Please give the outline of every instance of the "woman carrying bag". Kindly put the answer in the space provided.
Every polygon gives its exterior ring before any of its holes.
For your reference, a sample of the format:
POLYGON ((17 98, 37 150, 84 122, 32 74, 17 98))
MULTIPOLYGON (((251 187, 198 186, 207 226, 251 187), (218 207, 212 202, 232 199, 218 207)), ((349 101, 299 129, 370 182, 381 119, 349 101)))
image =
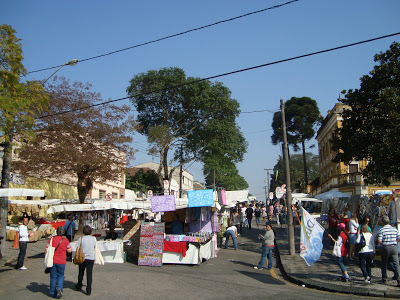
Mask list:
POLYGON ((365 245, 359 251, 359 262, 360 268, 363 274, 365 283, 370 283, 371 281, 372 275, 371 271, 373 258, 374 258, 375 248, 375 242, 374 238, 372 234, 369 230, 367 224, 363 224, 357 236, 357 242, 360 246, 365 245), (364 242, 361 240, 364 239, 364 242))
POLYGON ((57 236, 50 238, 46 246, 45 253, 49 247, 54 247, 55 249, 53 257, 53 265, 50 269, 50 296, 54 298, 61 298, 62 296, 64 280, 64 276, 66 264, 66 260, 67 252, 70 253, 72 252, 71 246, 67 238, 64 238, 65 231, 63 227, 61 226, 57 228, 57 236))
POLYGON ((95 237, 91 236, 92 230, 91 226, 85 225, 83 228, 83 232, 84 236, 77 240, 77 248, 81 247, 85 258, 84 262, 79 265, 78 283, 75 285, 76 291, 81 291, 82 287, 82 283, 84 275, 85 269, 86 269, 87 284, 86 289, 86 293, 88 296, 91 295, 92 287, 92 276, 93 268, 95 261, 96 239, 95 237))

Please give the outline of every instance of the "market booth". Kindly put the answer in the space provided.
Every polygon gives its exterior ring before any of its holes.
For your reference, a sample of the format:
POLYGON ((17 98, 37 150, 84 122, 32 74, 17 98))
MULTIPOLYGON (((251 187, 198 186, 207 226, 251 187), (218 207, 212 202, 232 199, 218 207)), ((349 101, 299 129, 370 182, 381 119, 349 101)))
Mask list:
POLYGON ((181 264, 197 264, 216 256, 216 234, 219 229, 217 209, 211 209, 214 205, 214 190, 200 190, 198 191, 189 191, 187 203, 182 203, 182 199, 176 201, 174 195, 168 195, 151 197, 151 211, 154 213, 164 213, 164 217, 166 222, 171 224, 173 230, 181 226, 187 226, 186 234, 183 234, 183 228, 178 232, 173 232, 169 234, 164 234, 166 228, 164 222, 145 222, 141 224, 139 255, 138 265, 160 266, 164 263, 181 264), (180 219, 184 217, 184 222, 180 219), (175 203, 179 203, 178 207, 175 203))

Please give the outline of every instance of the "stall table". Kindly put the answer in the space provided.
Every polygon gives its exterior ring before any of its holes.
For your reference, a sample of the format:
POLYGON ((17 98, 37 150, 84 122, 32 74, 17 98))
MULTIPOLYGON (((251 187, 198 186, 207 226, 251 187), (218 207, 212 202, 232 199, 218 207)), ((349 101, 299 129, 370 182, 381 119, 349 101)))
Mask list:
POLYGON ((203 260, 207 260, 211 258, 213 254, 213 241, 211 240, 204 244, 198 243, 189 243, 189 247, 184 258, 181 253, 163 251, 162 262, 164 264, 200 264, 203 260))
MULTIPOLYGON (((99 249, 103 257, 105 263, 124 263, 125 261, 124 251, 123 246, 123 242, 120 238, 116 240, 110 241, 97 241, 97 246, 99 249)), ((71 245, 72 251, 72 255, 73 257, 76 251, 77 243, 78 242, 72 242, 71 245)))

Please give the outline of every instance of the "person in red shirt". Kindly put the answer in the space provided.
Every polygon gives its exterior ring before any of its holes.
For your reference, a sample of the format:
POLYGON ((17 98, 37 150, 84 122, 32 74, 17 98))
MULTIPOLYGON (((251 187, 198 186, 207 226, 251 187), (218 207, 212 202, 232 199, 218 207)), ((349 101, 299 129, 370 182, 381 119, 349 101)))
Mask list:
POLYGON ((338 216, 334 209, 335 208, 331 208, 328 213, 327 217, 328 225, 328 233, 333 237, 336 239, 338 235, 338 227, 337 229, 338 221, 338 216))
POLYGON ((337 260, 337 262, 342 272, 341 280, 345 281, 349 281, 350 279, 345 266, 344 263, 344 259, 347 255, 347 250, 345 246, 346 242, 348 238, 348 234, 344 223, 340 223, 337 227, 341 231, 337 239, 337 240, 332 237, 332 235, 328 234, 329 237, 336 243, 340 250, 340 255, 336 256, 337 260))
POLYGON ((68 253, 72 252, 71 246, 68 239, 63 237, 65 233, 65 230, 63 226, 57 227, 57 236, 50 238, 46 246, 45 253, 51 242, 51 246, 55 248, 53 260, 53 266, 50 270, 50 296, 54 298, 61 298, 63 289, 64 279, 64 275, 66 264, 67 251, 68 253))

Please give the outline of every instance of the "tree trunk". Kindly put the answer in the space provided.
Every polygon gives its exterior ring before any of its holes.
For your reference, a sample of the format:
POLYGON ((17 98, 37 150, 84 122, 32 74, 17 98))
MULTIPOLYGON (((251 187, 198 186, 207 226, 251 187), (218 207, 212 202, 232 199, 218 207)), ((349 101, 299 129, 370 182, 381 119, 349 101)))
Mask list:
MULTIPOLYGON (((83 204, 88 193, 91 189, 93 185, 93 183, 91 179, 88 175, 88 171, 86 170, 82 170, 84 171, 78 172, 78 181, 77 186, 79 201, 80 204, 83 204)), ((78 233, 81 234, 83 230, 84 224, 84 219, 85 213, 80 211, 79 220, 78 233)))
POLYGON ((307 165, 306 158, 305 143, 304 139, 302 142, 303 158, 304 173, 304 177, 305 183, 304 192, 307 193, 308 179, 307 165))
MULTIPOLYGON (((10 134, 8 134, 8 141, 5 141, 3 145, 3 163, 1 175, 2 175, 1 182, 1 188, 9 188, 11 167, 12 155, 12 148, 13 134, 14 128, 12 128, 10 134)), ((6 236, 6 229, 8 217, 8 196, 4 197, 0 197, 0 236, 4 236, 4 239, 0 245, 1 254, 5 257, 6 249, 6 242, 5 244, 6 236)))

